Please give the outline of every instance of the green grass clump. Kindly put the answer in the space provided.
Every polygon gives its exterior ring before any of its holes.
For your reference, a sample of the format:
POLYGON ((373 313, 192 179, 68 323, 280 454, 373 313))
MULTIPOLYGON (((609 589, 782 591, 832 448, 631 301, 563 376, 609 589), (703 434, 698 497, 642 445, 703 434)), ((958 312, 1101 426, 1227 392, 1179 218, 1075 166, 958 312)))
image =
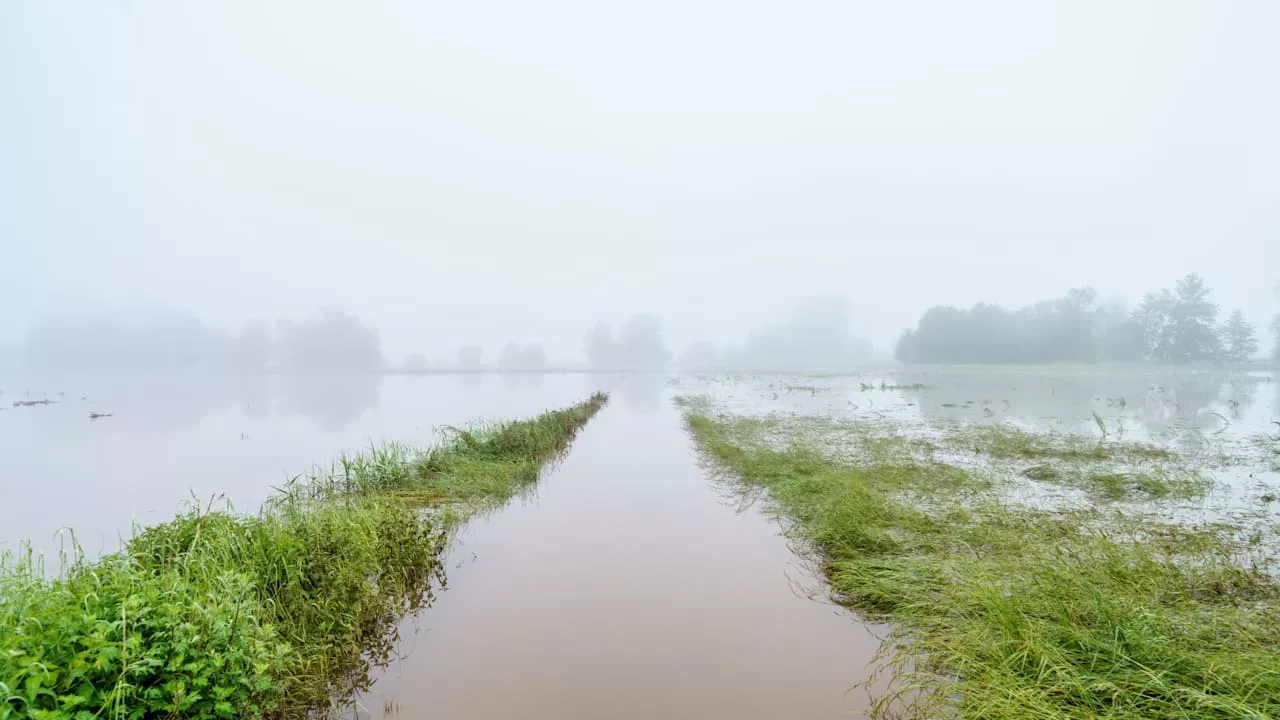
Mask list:
POLYGON ((1061 479, 1062 475, 1053 465, 1043 464, 1030 467, 1022 471, 1022 475, 1030 479, 1038 481, 1049 482, 1055 481, 1061 479))
POLYGON ((1224 533, 1171 531, 1171 526, 1089 510, 1050 513, 1003 504, 996 493, 954 501, 957 490, 983 487, 972 475, 956 467, 882 454, 836 458, 806 444, 811 427, 787 445, 778 442, 777 427, 766 443, 758 424, 702 412, 687 412, 687 426, 704 455, 748 491, 767 489, 775 511, 792 520, 791 528, 820 561, 838 599, 868 615, 890 621, 896 628, 884 651, 885 669, 896 677, 874 707, 880 717, 1153 720, 1164 718, 1280 718, 1280 587, 1270 569, 1241 560, 1240 549, 1224 533))
POLYGON ((607 394, 597 393, 576 406, 552 411, 532 419, 465 428, 447 427, 444 441, 424 452, 396 443, 373 447, 359 455, 342 457, 332 472, 292 480, 282 489, 280 498, 290 501, 301 499, 326 501, 336 498, 376 495, 412 507, 432 507, 462 503, 494 504, 503 502, 537 480, 541 467, 566 449, 578 431, 609 400, 607 394))
POLYGON ((1101 442, 1075 434, 1030 432, 1006 425, 984 425, 952 428, 948 437, 954 445, 1001 459, 1052 459, 1068 461, 1127 460, 1176 460, 1176 454, 1167 449, 1148 444, 1131 442, 1101 442))
POLYGON ((1203 495, 1211 486, 1210 481, 1199 473, 1185 468, 1164 468, 1160 467, 1134 471, 1090 470, 1087 465, 1068 465, 1061 467, 1050 464, 1039 464, 1021 470, 1021 475, 1033 480, 1077 487, 1102 500, 1177 498, 1195 498, 1203 495))
POLYGON ((58 576, 49 579, 30 555, 0 561, 0 720, 89 720, 93 718, 251 718, 307 715, 361 686, 370 665, 385 659, 393 648, 393 626, 404 614, 431 600, 432 579, 443 579, 439 560, 451 528, 481 504, 500 502, 537 479, 541 466, 555 458, 608 399, 599 393, 583 403, 527 420, 453 433, 444 443, 424 453, 393 444, 341 460, 333 471, 290 483, 254 517, 200 506, 135 535, 120 552, 91 563, 80 555, 58 576))
POLYGON ((1192 498, 1203 495, 1210 488, 1210 482, 1199 474, 1192 471, 1173 472, 1161 471, 1147 472, 1111 472, 1091 473, 1084 476, 1086 486, 1092 487, 1109 499, 1118 499, 1132 497, 1161 498, 1167 497, 1192 498))

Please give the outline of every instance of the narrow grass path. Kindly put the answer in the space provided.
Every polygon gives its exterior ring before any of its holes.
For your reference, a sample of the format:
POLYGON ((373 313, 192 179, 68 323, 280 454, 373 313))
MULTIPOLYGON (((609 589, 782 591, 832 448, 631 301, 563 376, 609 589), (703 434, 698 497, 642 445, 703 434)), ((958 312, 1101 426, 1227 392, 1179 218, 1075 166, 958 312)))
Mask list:
MULTIPOLYGON (((1280 583, 1266 566, 1265 549, 1239 543, 1234 534, 1126 517, 1105 508, 1050 513, 1011 505, 991 491, 989 480, 934 458, 908 439, 872 429, 813 418, 751 419, 715 413, 703 403, 686 403, 686 426, 706 458, 748 492, 764 488, 792 535, 820 560, 838 600, 868 616, 891 621, 898 629, 883 651, 896 680, 875 706, 878 717, 1031 719, 1088 718, 1120 720, 1280 718, 1280 583), (837 436, 848 446, 834 453, 825 445, 837 436)), ((1087 452, 1146 454, 1154 452, 1136 444, 1087 452)), ((994 443, 993 453, 1044 457, 1005 443, 994 443)))
POLYGON ((557 458, 608 399, 598 393, 582 403, 533 418, 476 429, 452 429, 445 442, 424 452, 393 444, 341 460, 331 472, 290 482, 253 517, 204 506, 142 531, 122 551, 93 562, 81 559, 56 578, 46 579, 33 557, 7 558, 0 565, 0 720, 73 720, 165 718, 252 718, 308 715, 359 684, 368 666, 390 652, 395 621, 430 599, 433 578, 440 576, 440 557, 452 528, 480 509, 500 503, 536 481, 543 466, 557 458))

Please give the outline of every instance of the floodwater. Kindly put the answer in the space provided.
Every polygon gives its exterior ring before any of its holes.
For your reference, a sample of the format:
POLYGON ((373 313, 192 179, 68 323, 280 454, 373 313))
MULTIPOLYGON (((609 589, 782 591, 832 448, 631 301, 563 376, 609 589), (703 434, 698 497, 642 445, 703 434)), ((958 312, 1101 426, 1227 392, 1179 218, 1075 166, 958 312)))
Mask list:
MULTIPOLYGON (((1117 503, 1116 508, 1143 512, 1157 509, 1170 519, 1191 524, 1226 522, 1280 530, 1280 424, 1280 379, 1275 371, 1129 366, 974 367, 879 368, 844 376, 756 375, 685 377, 673 382, 678 392, 709 397, 714 406, 744 415, 790 414, 823 416, 881 424, 902 435, 932 439, 945 427, 960 424, 1005 424, 1037 432, 1063 432, 1103 439, 1100 423, 1106 428, 1106 439, 1150 442, 1173 449, 1194 469, 1213 480, 1213 487, 1203 498, 1142 501, 1141 506, 1117 503)), ((1071 507, 1093 502, 1087 494, 1011 476, 1019 484, 1008 499, 1040 507, 1071 507)), ((948 457, 948 461, 966 465, 982 464, 981 457, 948 457)))
POLYGON ((388 718, 837 718, 865 716, 869 694, 861 687, 886 628, 867 625, 827 601, 823 584, 789 547, 777 522, 701 468, 670 397, 676 393, 708 394, 718 406, 745 413, 793 412, 890 421, 908 432, 927 432, 938 423, 1010 423, 1033 429, 1096 433, 1098 418, 1114 434, 1166 444, 1214 460, 1212 475, 1231 495, 1226 505, 1274 516, 1280 503, 1258 505, 1280 487, 1280 441, 1270 441, 1280 417, 1280 386, 1270 374, 1052 369, 910 369, 841 377, 761 376, 662 378, 658 376, 410 376, 228 380, 67 381, 50 383, 0 379, 0 551, 30 538, 38 551, 57 547, 57 528, 71 526, 89 554, 114 549, 135 523, 149 524, 169 518, 184 500, 223 492, 243 511, 253 511, 285 478, 382 439, 430 444, 439 425, 529 416, 575 402, 597 389, 613 391, 613 400, 582 432, 565 458, 526 495, 462 528, 447 558, 448 585, 431 607, 401 622, 397 659, 376 671, 357 705, 360 720, 388 718), (55 404, 13 408, 10 403, 43 399, 55 404), (89 420, 91 410, 112 416, 89 420))
POLYGON ((433 426, 477 419, 527 416, 578 401, 595 389, 613 390, 612 401, 581 433, 568 453, 530 493, 462 528, 447 560, 448 587, 431 607, 402 622, 399 659, 376 670, 370 690, 358 698, 359 717, 524 718, 842 718, 863 716, 869 694, 860 687, 886 628, 866 625, 828 601, 823 584, 789 547, 778 525, 702 469, 661 376, 516 378, 442 376, 329 379, 266 378, 250 384, 196 385, 174 381, 127 385, 72 383, 25 393, 19 399, 55 399, 54 405, 6 409, 0 415, 5 493, 2 533, 11 547, 23 538, 50 538, 60 525, 73 525, 87 550, 113 549, 132 524, 165 520, 184 498, 225 491, 241 510, 252 510, 288 475, 378 439, 430 442, 433 426), (113 415, 90 421, 90 410, 113 415))
POLYGON ((529 416, 580 400, 598 384, 617 384, 614 379, 561 375, 484 376, 474 375, 388 376, 362 375, 310 377, 262 376, 250 378, 200 377, 170 378, 87 377, 55 379, 0 378, 0 550, 16 550, 24 540, 53 559, 65 540, 58 529, 70 527, 88 555, 116 550, 136 522, 145 525, 167 520, 187 502, 223 492, 237 510, 251 512, 289 477, 335 461, 340 455, 387 439, 429 445, 440 425, 529 416), (51 405, 13 406, 18 401, 53 400, 51 405), (111 413, 111 417, 89 420, 89 412, 111 413))
POLYGON ((448 587, 430 608, 402 623, 401 658, 379 672, 370 691, 359 698, 359 718, 517 718, 559 720, 598 718, 860 718, 867 705, 867 691, 849 688, 866 677, 883 628, 868 627, 826 601, 820 584, 789 549, 776 524, 752 507, 740 512, 736 500, 702 471, 674 406, 664 402, 646 411, 611 403, 586 427, 561 465, 545 475, 532 495, 468 526, 448 558, 448 587))

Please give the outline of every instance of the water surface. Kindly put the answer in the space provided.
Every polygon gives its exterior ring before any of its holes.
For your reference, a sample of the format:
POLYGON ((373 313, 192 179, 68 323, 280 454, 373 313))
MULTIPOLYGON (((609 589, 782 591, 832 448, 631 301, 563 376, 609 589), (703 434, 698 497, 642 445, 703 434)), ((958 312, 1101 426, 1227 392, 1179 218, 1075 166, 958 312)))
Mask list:
POLYGON ((29 539, 38 551, 54 551, 61 545, 57 530, 69 526, 90 555, 116 549, 135 523, 148 524, 168 520, 185 501, 223 493, 238 510, 251 512, 288 477, 386 439, 428 445, 441 425, 525 417, 581 400, 597 385, 617 384, 615 379, 563 375, 498 377, 473 375, 357 376, 155 377, 101 376, 52 379, 0 378, 0 551, 29 539), (55 404, 15 408, 13 402, 49 399, 55 404), (111 417, 89 420, 90 411, 111 413, 111 417))
POLYGON ((359 698, 361 718, 399 717, 564 719, 579 718, 842 718, 863 716, 868 693, 850 687, 864 679, 884 628, 870 628, 824 600, 825 589, 789 549, 776 524, 753 507, 742 513, 735 499, 701 468, 671 403, 611 403, 586 427, 561 465, 545 475, 533 494, 471 524, 460 536, 447 565, 449 586, 430 608, 402 623, 401 659, 378 672, 371 690, 359 698))

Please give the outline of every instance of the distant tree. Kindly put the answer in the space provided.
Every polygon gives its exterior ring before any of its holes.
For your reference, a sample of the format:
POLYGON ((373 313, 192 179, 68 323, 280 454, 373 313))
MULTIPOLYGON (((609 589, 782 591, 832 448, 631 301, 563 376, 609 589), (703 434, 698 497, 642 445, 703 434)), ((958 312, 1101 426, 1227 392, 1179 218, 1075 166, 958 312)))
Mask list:
POLYGON ((1209 300, 1209 288, 1202 277, 1193 273, 1180 279, 1174 288, 1148 293, 1132 314, 1115 302, 1099 305, 1096 292, 1088 287, 1069 290, 1061 298, 1010 311, 995 305, 978 304, 967 310, 943 306, 928 308, 915 327, 903 332, 894 355, 903 363, 1008 363, 1093 362, 1101 360, 1117 362, 1198 363, 1215 362, 1256 352, 1256 338, 1250 343, 1251 329, 1241 316, 1218 327, 1219 307, 1209 300))
POLYGON ((1102 331, 1099 341, 1099 359, 1111 362, 1140 363, 1146 359, 1146 342, 1143 324, 1129 315, 1114 323, 1108 324, 1102 331))
POLYGON ((1110 362, 1141 363, 1146 359, 1146 346, 1143 327, 1120 301, 1111 301, 1100 306, 1095 315, 1094 333, 1097 345, 1096 354, 1098 360, 1110 362))
POLYGON ((1142 326, 1147 348, 1147 360, 1163 363, 1199 363, 1220 361, 1223 357, 1222 339, 1217 326, 1218 306, 1207 299, 1210 291, 1202 276, 1192 273, 1180 279, 1172 290, 1166 289, 1146 295, 1135 313, 1135 318, 1142 326))
POLYGON ((619 329, 616 338, 607 324, 599 323, 584 335, 584 350, 589 366, 599 369, 640 370, 651 370, 662 369, 670 365, 670 352, 666 349, 661 329, 661 319, 650 315, 636 315, 627 319, 619 329))
POLYGON ((192 313, 161 307, 143 307, 124 310, 94 310, 46 316, 35 320, 25 339, 26 365, 43 370, 131 370, 166 372, 199 370, 226 367, 228 333, 210 327, 192 313))
POLYGON ((698 341, 687 346, 681 353, 676 363, 678 368, 685 371, 702 371, 719 368, 722 364, 723 360, 720 352, 713 343, 706 341, 698 341))
POLYGON ((312 317, 300 323, 281 322, 279 328, 280 366, 290 371, 358 371, 376 369, 384 364, 378 331, 339 308, 331 307, 322 310, 312 317))
MULTIPOLYGON (((1272 361, 1280 366, 1280 312, 1278 312, 1271 318, 1271 330, 1273 337, 1272 361)), ((1276 288, 1277 297, 1280 298, 1280 284, 1276 288)))
POLYGON ((1280 312, 1272 317, 1271 328, 1274 339, 1274 344, 1272 352, 1272 358, 1275 363, 1280 364, 1280 312))
POLYGON ((1176 326, 1173 316, 1177 300, 1172 291, 1165 289, 1145 295, 1134 315, 1134 319, 1141 327, 1144 340, 1146 359, 1158 363, 1169 363, 1177 361, 1179 345, 1176 326))
POLYGON ((1145 354, 1143 328, 1131 320, 1122 305, 1114 302, 1104 305, 1098 304, 1096 291, 1091 286, 1070 289, 1060 298, 1036 303, 1018 310, 1009 310, 997 305, 978 304, 968 309, 940 306, 928 309, 914 328, 903 333, 895 350, 895 357, 903 363, 1024 364, 1063 362, 1089 363, 1100 360, 1123 361, 1140 361, 1145 354))
POLYGON ((521 366, 523 357, 523 352, 521 348, 517 343, 512 342, 505 345, 499 355, 497 363, 500 368, 507 370, 517 369, 521 366))
POLYGON ((459 367, 469 369, 475 369, 480 367, 483 355, 483 349, 478 345, 469 345, 459 348, 457 356, 457 363, 459 367))
POLYGON ((403 363, 403 369, 411 371, 419 371, 427 369, 428 365, 427 357, 423 354, 419 353, 413 353, 406 356, 403 363))
POLYGON ((666 368, 670 363, 670 352, 666 349, 659 317, 648 315, 638 315, 630 318, 622 325, 617 336, 616 347, 619 362, 627 369, 654 370, 666 368))
POLYGON ((1093 287, 1086 287, 1069 289, 1050 311, 1049 334, 1047 352, 1055 361, 1062 360, 1069 362, 1085 363, 1096 362, 1099 358, 1100 352, 1097 328, 1099 324, 1101 311, 1097 306, 1097 292, 1093 287))
POLYGON ((786 322, 759 327, 747 335, 740 352, 734 352, 735 363, 758 369, 822 370, 847 368, 855 363, 869 360, 873 352, 870 342, 850 334, 848 306, 843 298, 836 296, 819 296, 806 301, 795 308, 786 322))
POLYGON ((263 372, 267 367, 270 360, 271 340, 268 326, 265 321, 258 320, 246 323, 235 336, 228 338, 227 363, 232 369, 241 372, 263 372))
POLYGON ((527 369, 536 370, 545 369, 548 363, 546 354, 542 345, 537 343, 533 343, 525 347, 521 353, 521 363, 527 369))
POLYGON ((1179 280, 1174 289, 1175 302, 1172 317, 1176 341, 1176 362, 1210 362, 1220 359, 1222 348, 1217 326, 1218 306, 1207 299, 1210 291, 1205 281, 1200 275, 1192 273, 1179 280))
POLYGON ((618 349, 611 330, 607 324, 599 323, 589 330, 584 337, 584 352, 589 366, 598 369, 608 369, 616 367, 618 363, 618 349))
POLYGON ((965 364, 1046 362, 1042 353, 1037 352, 1034 344, 1035 336, 1029 332, 1029 323, 1019 323, 1015 314, 995 305, 979 304, 968 310, 944 306, 930 307, 922 316, 916 328, 905 331, 899 339, 894 356, 903 363, 954 363, 965 364))
POLYGON ((1242 311, 1237 310, 1232 312, 1220 330, 1220 343, 1222 347, 1223 359, 1229 362, 1240 363, 1247 362, 1254 358, 1259 346, 1254 327, 1247 322, 1242 311))

